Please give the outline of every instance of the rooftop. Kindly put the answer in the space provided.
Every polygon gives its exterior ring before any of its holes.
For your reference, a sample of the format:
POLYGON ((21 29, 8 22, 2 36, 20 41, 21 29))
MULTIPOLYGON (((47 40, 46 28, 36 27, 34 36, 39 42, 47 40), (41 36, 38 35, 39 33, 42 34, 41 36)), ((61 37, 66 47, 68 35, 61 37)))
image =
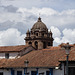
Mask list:
MULTIPOLYGON (((19 58, 15 59, 1 59, 0 62, 0 68, 12 68, 10 67, 19 68, 24 68, 25 66, 24 60, 25 61, 27 58, 29 62, 28 67, 32 68, 30 67, 34 68, 35 67, 42 67, 47 68, 45 67, 49 68, 48 67, 54 68, 55 66, 59 66, 60 62, 58 61, 65 61, 66 60, 66 56, 64 48, 63 50, 60 46, 56 47, 51 47, 47 49, 37 50, 32 51, 27 54, 26 54, 23 56, 19 58)), ((74 45, 71 49, 69 57, 69 61, 75 61, 75 47, 74 45)))

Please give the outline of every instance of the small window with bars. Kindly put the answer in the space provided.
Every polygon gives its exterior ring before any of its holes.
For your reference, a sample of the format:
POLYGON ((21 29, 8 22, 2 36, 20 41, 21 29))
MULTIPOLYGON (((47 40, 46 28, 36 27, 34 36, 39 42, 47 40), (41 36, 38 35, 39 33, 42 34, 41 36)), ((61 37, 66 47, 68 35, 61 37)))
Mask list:
POLYGON ((9 53, 5 53, 5 58, 8 59, 9 59, 9 53))

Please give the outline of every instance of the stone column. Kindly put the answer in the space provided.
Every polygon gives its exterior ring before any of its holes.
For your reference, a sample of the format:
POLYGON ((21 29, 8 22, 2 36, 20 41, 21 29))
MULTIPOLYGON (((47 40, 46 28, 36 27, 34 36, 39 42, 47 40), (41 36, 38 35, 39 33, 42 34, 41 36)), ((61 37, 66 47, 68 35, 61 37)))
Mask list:
POLYGON ((36 42, 32 41, 32 45, 35 49, 35 43, 36 42))

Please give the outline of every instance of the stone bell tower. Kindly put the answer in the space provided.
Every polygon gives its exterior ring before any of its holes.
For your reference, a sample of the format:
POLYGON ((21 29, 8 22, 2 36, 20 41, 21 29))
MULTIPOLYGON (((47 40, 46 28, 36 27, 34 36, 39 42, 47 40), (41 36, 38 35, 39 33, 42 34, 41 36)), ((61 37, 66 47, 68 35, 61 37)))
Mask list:
POLYGON ((32 45, 34 48, 39 49, 43 49, 47 47, 48 46, 53 46, 53 42, 54 38, 53 40, 51 29, 49 33, 48 30, 48 29, 44 23, 42 22, 40 17, 39 16, 38 20, 33 26, 30 31, 28 30, 26 34, 25 41, 26 41, 26 45, 32 45))

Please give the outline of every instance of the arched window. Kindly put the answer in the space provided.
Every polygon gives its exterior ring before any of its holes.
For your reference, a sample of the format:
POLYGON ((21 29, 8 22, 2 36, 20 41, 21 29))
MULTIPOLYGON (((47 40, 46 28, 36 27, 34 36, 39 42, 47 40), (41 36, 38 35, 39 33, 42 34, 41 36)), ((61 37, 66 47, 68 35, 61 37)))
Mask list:
POLYGON ((44 33, 42 35, 44 38, 44 33))
POLYGON ((32 45, 32 42, 29 42, 29 45, 32 45))
POLYGON ((43 48, 46 48, 46 42, 43 42, 43 48))
POLYGON ((36 36, 38 36, 38 33, 36 33, 36 36))
POLYGON ((38 43, 39 42, 35 41, 35 48, 38 49, 38 43))
POLYGON ((48 46, 51 46, 50 42, 48 42, 48 46))

